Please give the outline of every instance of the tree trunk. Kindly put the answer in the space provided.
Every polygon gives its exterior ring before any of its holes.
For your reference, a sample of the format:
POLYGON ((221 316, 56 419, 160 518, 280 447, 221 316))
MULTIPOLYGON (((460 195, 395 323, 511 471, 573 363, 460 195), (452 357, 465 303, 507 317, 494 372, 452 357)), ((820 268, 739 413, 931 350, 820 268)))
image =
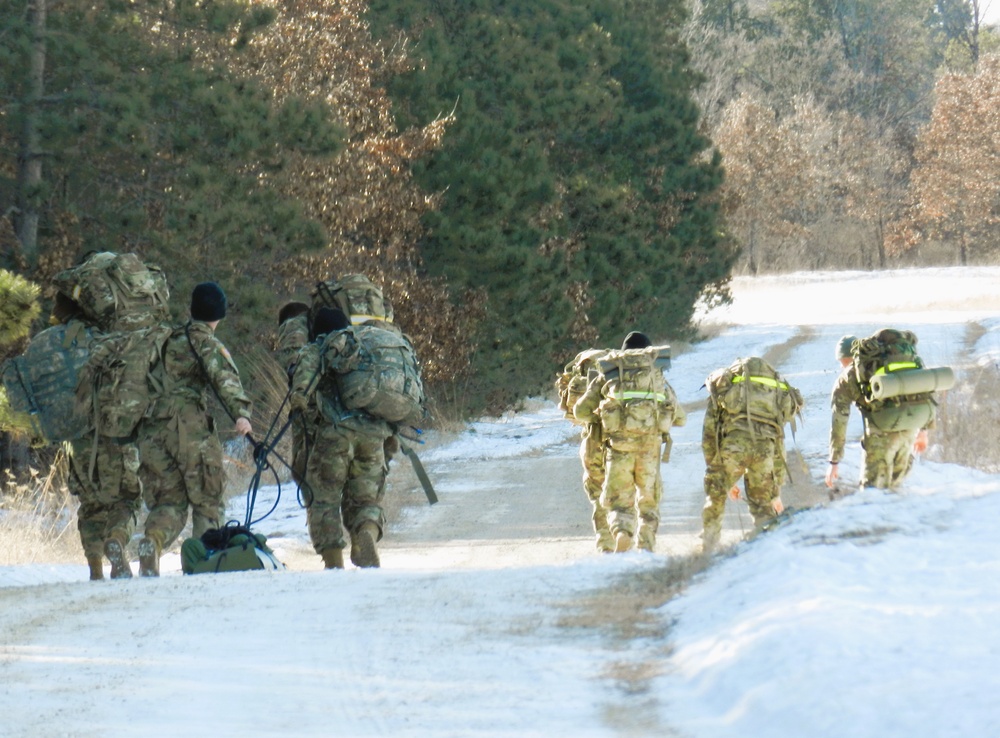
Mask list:
POLYGON ((23 254, 29 266, 37 264, 39 212, 37 190, 42 181, 42 163, 40 147, 39 125, 41 100, 44 93, 44 73, 46 57, 45 31, 46 27, 46 0, 30 0, 29 11, 32 33, 32 47, 30 57, 29 77, 19 160, 17 201, 19 210, 16 220, 16 230, 23 254))

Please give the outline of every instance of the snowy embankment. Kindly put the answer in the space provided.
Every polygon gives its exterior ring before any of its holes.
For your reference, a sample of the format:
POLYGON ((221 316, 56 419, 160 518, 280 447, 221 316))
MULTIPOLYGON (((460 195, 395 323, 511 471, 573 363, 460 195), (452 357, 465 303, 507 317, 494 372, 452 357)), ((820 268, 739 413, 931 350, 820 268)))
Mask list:
MULTIPOLYGON (((677 430, 672 463, 664 467, 663 523, 657 553, 601 556, 592 551, 572 429, 549 402, 535 402, 519 415, 480 423, 421 454, 442 502, 411 510, 385 538, 382 570, 323 572, 309 550, 302 512, 286 491, 276 514, 260 525, 280 554, 303 565, 288 572, 182 577, 169 557, 161 579, 87 583, 83 563, 0 568, 0 736, 165 736, 187 733, 274 736, 620 736, 872 738, 1000 735, 1000 707, 994 690, 1000 608, 1000 555, 992 522, 1000 517, 1000 476, 921 460, 901 494, 865 491, 803 511, 781 527, 720 557, 679 597, 644 614, 613 594, 655 589, 668 564, 696 551, 701 490, 701 383, 707 373, 739 355, 772 353, 784 375, 808 398, 804 423, 788 444, 805 463, 793 471, 794 487, 821 497, 828 427, 827 397, 836 372, 832 346, 843 333, 863 334, 888 324, 915 330, 926 362, 958 368, 1000 356, 1000 269, 938 269, 879 274, 847 273, 736 280, 734 306, 705 317, 715 336, 676 357, 668 378, 691 411, 688 427, 677 430), (622 629, 623 617, 641 621, 642 628, 622 629)), ((744 503, 729 504, 726 540, 735 543, 749 518, 744 503)), ((854 441, 842 469, 845 487, 857 478, 858 444, 854 441)))

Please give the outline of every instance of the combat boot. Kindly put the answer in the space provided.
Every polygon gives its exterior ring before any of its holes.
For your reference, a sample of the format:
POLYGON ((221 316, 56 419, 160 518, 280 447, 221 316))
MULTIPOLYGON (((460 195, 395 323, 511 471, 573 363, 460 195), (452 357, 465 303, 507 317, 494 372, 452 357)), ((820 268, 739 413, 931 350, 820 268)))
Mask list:
POLYGON ((615 543, 615 553, 627 552, 632 548, 633 542, 631 534, 625 531, 620 531, 616 534, 615 543))
POLYGON ((90 580, 93 581, 104 580, 103 565, 103 558, 100 556, 88 556, 87 561, 90 572, 90 580))
POLYGON ((152 537, 143 537, 138 544, 139 564, 139 574, 143 577, 159 577, 159 563, 161 548, 157 540, 152 537))
POLYGON ((104 546, 104 552, 111 564, 110 578, 115 579, 119 579, 132 578, 133 574, 128 560, 125 554, 125 546, 117 537, 109 537, 104 546))
POLYGON ((352 534, 350 559, 355 566, 362 568, 377 568, 381 565, 376 546, 376 542, 379 536, 379 527, 374 521, 366 521, 352 534))
POLYGON ((333 547, 325 549, 320 553, 326 569, 345 569, 343 550, 342 548, 333 547))

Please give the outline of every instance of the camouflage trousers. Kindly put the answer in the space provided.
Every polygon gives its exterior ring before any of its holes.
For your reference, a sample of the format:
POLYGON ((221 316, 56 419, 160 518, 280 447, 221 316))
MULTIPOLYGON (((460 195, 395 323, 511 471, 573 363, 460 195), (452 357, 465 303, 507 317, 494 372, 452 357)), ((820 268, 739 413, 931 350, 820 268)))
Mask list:
POLYGON ((881 489, 894 489, 902 483, 912 466, 913 457, 912 450, 919 430, 887 432, 871 431, 867 428, 862 443, 862 469, 860 487, 875 487, 881 489))
POLYGON ((293 467, 294 476, 301 488, 307 508, 307 522, 314 549, 318 553, 331 548, 346 548, 345 529, 353 533, 366 521, 376 522, 381 535, 385 521, 382 505, 387 467, 385 457, 386 434, 358 430, 321 422, 310 430, 294 458, 293 467))
POLYGON ((597 547, 600 551, 609 552, 614 549, 614 538, 611 534, 608 522, 608 515, 600 500, 605 480, 605 450, 602 436, 599 430, 585 430, 581 441, 580 456, 583 468, 583 486, 592 507, 592 521, 597 547))
POLYGON ((147 420, 139 429, 139 446, 145 502, 149 510, 145 526, 145 536, 158 542, 162 551, 170 546, 186 526, 189 506, 192 512, 192 537, 199 538, 206 530, 219 527, 225 516, 223 495, 224 479, 222 447, 215 431, 214 421, 203 413, 191 411, 171 418, 147 420))
POLYGON ((102 438, 95 441, 92 435, 68 443, 69 461, 68 487, 70 492, 79 498, 78 528, 84 553, 88 559, 103 557, 105 540, 113 537, 125 547, 132 537, 141 505, 141 487, 139 479, 139 451, 134 443, 119 443, 113 440, 102 438), (93 479, 90 474, 92 459, 94 463, 93 479))
POLYGON ((779 445, 779 440, 757 436, 752 437, 745 432, 733 432, 722 438, 717 453, 706 459, 707 465, 704 481, 706 501, 703 511, 703 542, 709 547, 715 545, 719 539, 728 491, 743 477, 748 504, 755 528, 759 529, 776 516, 771 503, 779 494, 784 470, 776 467, 779 445))
POLYGON ((650 551, 654 549, 660 518, 659 510, 662 491, 660 472, 660 459, 661 439, 659 433, 647 437, 629 438, 611 437, 605 448, 605 481, 599 502, 606 513, 611 536, 616 536, 621 532, 635 537, 638 548, 650 551))

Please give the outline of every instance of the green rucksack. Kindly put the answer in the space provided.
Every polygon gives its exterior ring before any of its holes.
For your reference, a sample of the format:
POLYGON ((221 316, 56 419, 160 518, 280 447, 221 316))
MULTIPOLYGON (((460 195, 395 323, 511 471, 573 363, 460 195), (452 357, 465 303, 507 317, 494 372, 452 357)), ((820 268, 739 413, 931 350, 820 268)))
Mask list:
POLYGON ((800 415, 804 402, 800 392, 788 384, 769 363, 758 357, 738 358, 733 364, 710 375, 706 381, 706 385, 720 409, 732 418, 741 418, 773 427, 783 433, 785 424, 791 424, 794 433, 796 416, 800 415))
POLYGON ((327 346, 337 339, 338 333, 329 334, 321 348, 321 371, 335 382, 340 402, 349 410, 363 410, 371 415, 393 423, 416 424, 424 420, 426 399, 416 354, 408 338, 398 331, 385 328, 376 323, 367 323, 350 328, 359 345, 358 359, 350 371, 343 372, 327 363, 327 346))
POLYGON ((169 290, 165 275, 159 267, 142 262, 134 253, 95 252, 82 263, 56 274, 51 281, 58 291, 71 298, 80 308, 87 320, 105 332, 139 329, 163 321, 169 316, 169 290))
POLYGON ((596 411, 604 433, 619 436, 641 436, 656 433, 669 433, 673 423, 674 407, 674 396, 667 389, 663 373, 663 359, 669 360, 669 347, 653 346, 641 349, 611 350, 598 360, 598 367, 607 380, 605 395, 596 411))
POLYGON ((208 530, 200 538, 187 538, 181 546, 182 571, 186 574, 211 573, 253 570, 277 571, 286 569, 285 565, 277 559, 272 549, 268 546, 264 535, 252 533, 249 529, 241 526, 229 525, 222 528, 208 530))
POLYGON ((370 321, 377 321, 384 324, 391 324, 393 320, 393 311, 391 303, 385 298, 381 289, 372 283, 367 276, 360 274, 349 274, 338 278, 319 283, 311 296, 310 323, 320 308, 325 307, 339 308, 349 317, 353 325, 360 325, 370 321))
POLYGON ((578 424, 583 423, 573 415, 573 407, 586 391, 589 384, 600 372, 597 361, 608 353, 608 349, 589 349, 579 353, 573 360, 566 364, 562 372, 557 375, 555 385, 558 397, 558 406, 563 411, 566 418, 578 424))
POLYGON ((118 332, 100 337, 94 341, 90 358, 80 373, 75 399, 78 412, 91 414, 92 425, 98 435, 113 438, 128 438, 133 436, 139 423, 146 417, 153 403, 165 391, 163 373, 156 371, 162 360, 163 350, 167 342, 178 329, 173 326, 162 324, 134 331, 118 332))
POLYGON ((916 351, 917 337, 911 331, 885 328, 866 338, 856 340, 852 346, 853 365, 862 390, 863 400, 858 404, 866 419, 878 429, 885 432, 918 430, 927 426, 934 416, 935 403, 931 392, 877 399, 872 395, 871 381, 881 375, 924 369, 924 363, 916 351))
POLYGON ((98 334, 79 320, 48 328, 33 337, 22 355, 5 361, 0 374, 12 410, 28 414, 35 436, 51 443, 72 440, 82 437, 91 426, 88 412, 75 407, 74 398, 79 377, 89 358, 92 344, 98 334))

